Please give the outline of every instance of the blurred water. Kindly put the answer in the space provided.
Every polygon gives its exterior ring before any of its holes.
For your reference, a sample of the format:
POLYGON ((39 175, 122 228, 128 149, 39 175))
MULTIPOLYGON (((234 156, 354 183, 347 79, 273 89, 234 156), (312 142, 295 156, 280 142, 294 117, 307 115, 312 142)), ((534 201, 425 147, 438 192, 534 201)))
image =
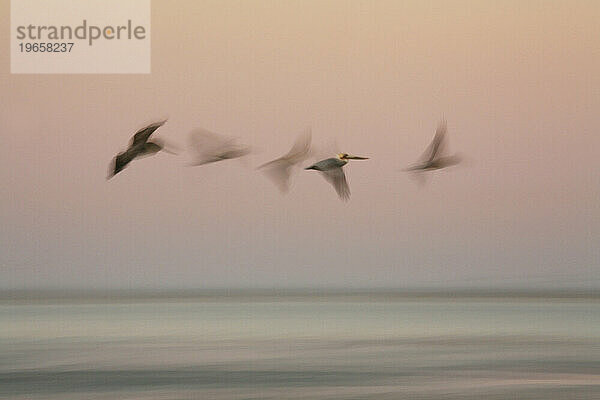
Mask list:
POLYGON ((600 399, 600 302, 592 300, 526 299, 396 299, 388 301, 343 300, 321 296, 314 299, 291 300, 286 298, 233 300, 219 297, 194 301, 175 301, 91 303, 35 304, 0 304, 0 399, 417 399, 583 399, 600 399))

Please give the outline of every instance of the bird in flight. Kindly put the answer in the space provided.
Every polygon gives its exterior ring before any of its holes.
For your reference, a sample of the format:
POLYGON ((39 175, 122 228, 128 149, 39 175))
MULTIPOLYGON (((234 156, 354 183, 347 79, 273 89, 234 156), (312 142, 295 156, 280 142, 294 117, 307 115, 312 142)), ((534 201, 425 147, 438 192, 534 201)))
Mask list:
POLYGON ((446 121, 441 121, 439 124, 434 137, 432 141, 417 163, 404 170, 406 171, 413 172, 420 172, 431 171, 441 169, 458 164, 461 160, 458 155, 446 155, 447 141, 446 137, 447 129, 446 121))
POLYGON ((304 169, 307 170, 316 170, 322 172, 324 177, 334 188, 339 196, 343 201, 347 201, 350 196, 350 191, 343 168, 348 162, 348 160, 365 160, 369 158, 365 157, 361 157, 347 154, 348 153, 340 153, 335 157, 324 159, 304 169))
POLYGON ((129 163, 135 159, 153 155, 162 150, 168 153, 175 154, 175 153, 165 148, 164 142, 159 139, 155 139, 149 140, 151 135, 160 127, 166 123, 166 119, 159 122, 153 123, 137 131, 131 139, 128 148, 124 151, 118 154, 113 160, 109 173, 108 180, 124 169, 129 163))
POLYGON ((268 178, 272 180, 282 193, 286 193, 289 191, 290 177, 294 166, 295 166, 303 161, 309 156, 311 149, 311 130, 308 129, 298 137, 290 151, 283 156, 260 166, 257 168, 262 170, 268 178))
POLYGON ((250 151, 249 147, 243 145, 237 144, 235 138, 225 136, 203 129, 196 129, 190 133, 190 149, 194 154, 194 160, 191 165, 197 166, 220 161, 237 158, 247 155, 250 151))

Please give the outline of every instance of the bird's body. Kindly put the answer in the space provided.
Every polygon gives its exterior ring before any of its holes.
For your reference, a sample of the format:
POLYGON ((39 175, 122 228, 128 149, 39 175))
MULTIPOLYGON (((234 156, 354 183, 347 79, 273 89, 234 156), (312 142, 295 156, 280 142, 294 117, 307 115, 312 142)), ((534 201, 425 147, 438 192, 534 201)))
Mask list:
POLYGON ((320 171, 328 171, 336 168, 340 168, 347 164, 348 160, 337 157, 332 157, 318 162, 305 169, 312 169, 320 171))
POLYGON ((257 168, 260 169, 264 172, 266 176, 272 180, 282 193, 287 193, 289 190, 290 178, 294 167, 306 159, 309 155, 311 151, 311 132, 309 128, 305 133, 299 136, 290 151, 283 156, 272 161, 265 163, 257 168))
POLYGON ((143 158, 141 157, 151 156, 157 153, 162 150, 164 150, 163 145, 158 142, 152 141, 147 141, 141 148, 137 156, 137 158, 143 158))
POLYGON ((129 142, 129 147, 125 151, 118 154, 113 160, 109 174, 109 179, 124 169, 129 163, 135 159, 153 155, 164 149, 163 143, 157 139, 149 141, 150 136, 167 121, 165 120, 148 125, 136 132, 129 142))
POLYGON ((326 180, 332 185, 341 199, 347 201, 350 196, 350 191, 343 168, 351 159, 362 160, 369 159, 365 157, 353 156, 346 153, 340 153, 335 157, 324 159, 304 169, 307 170, 316 170, 321 172, 326 180))

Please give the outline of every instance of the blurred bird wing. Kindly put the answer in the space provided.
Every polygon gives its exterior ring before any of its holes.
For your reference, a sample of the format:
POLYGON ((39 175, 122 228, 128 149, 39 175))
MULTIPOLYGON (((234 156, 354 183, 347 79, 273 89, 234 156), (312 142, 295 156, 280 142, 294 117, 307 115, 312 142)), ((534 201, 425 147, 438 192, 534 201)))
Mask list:
POLYGON ((438 165, 442 168, 443 168, 459 164, 461 162, 462 158, 462 157, 456 154, 450 156, 440 157, 437 161, 438 165))
POLYGON ((137 131, 132 138, 130 142, 130 147, 132 147, 145 143, 154 132, 160 127, 166 123, 166 120, 164 120, 159 122, 153 123, 137 131))
POLYGON ((432 141, 426 150, 422 155, 421 160, 425 162, 430 162, 440 155, 445 151, 446 143, 446 139, 447 125, 445 121, 441 121, 436 131, 436 133, 432 141))
POLYGON ((198 154, 214 153, 215 150, 224 145, 227 141, 232 139, 228 138, 207 130, 201 128, 195 130, 190 133, 189 140, 191 150, 198 154))
POLYGON ((190 133, 190 150, 195 156, 196 161, 192 165, 200 165, 221 160, 240 157, 249 153, 250 151, 249 147, 239 145, 235 143, 236 139, 218 134, 204 129, 196 129, 190 133))
POLYGON ((312 133, 310 127, 304 132, 298 136, 294 144, 289 152, 285 154, 282 158, 288 159, 290 163, 298 163, 303 161, 310 155, 311 147, 312 133))
POLYGON ((226 159, 230 159, 242 157, 250 153, 250 148, 247 146, 240 145, 236 144, 232 144, 230 148, 224 150, 221 154, 221 158, 226 159))
POLYGON ((323 175, 328 182, 333 186, 338 195, 343 201, 347 201, 350 196, 350 191, 343 168, 339 167, 325 171, 322 171, 323 175))
POLYGON ((297 138, 294 144, 288 153, 281 157, 261 165, 257 168, 262 170, 265 174, 278 188, 283 193, 287 193, 289 190, 289 183, 293 167, 297 164, 305 160, 310 155, 312 135, 310 127, 297 137, 297 138))
POLYGON ((284 158, 280 158, 264 164, 259 167, 263 172, 278 188, 282 193, 287 193, 289 190, 289 182, 292 170, 294 164, 284 158))

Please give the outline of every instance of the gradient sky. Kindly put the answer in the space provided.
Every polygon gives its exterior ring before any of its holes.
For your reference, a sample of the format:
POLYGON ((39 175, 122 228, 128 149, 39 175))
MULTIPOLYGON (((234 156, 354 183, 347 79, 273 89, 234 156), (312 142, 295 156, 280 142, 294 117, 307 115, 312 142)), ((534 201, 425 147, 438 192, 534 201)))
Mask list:
POLYGON ((106 288, 304 287, 309 286, 364 287, 471 286, 600 287, 600 5, 599 1, 152 1, 152 75, 11 75, 9 58, 9 0, 0 0, 0 42, 7 46, 0 54, 1 131, 0 162, 0 288, 67 287, 106 288), (135 162, 110 181, 105 180, 109 162, 139 127, 168 116, 160 136, 184 147, 190 130, 200 127, 240 138, 256 150, 251 157, 194 168, 185 166, 189 157, 161 154, 135 162), (340 202, 332 188, 314 171, 299 171, 290 193, 284 197, 255 167, 288 151, 297 134, 310 125, 315 143, 335 139, 343 151, 372 157, 345 167, 353 195, 348 203, 340 202), (450 149, 466 156, 464 165, 434 174, 422 189, 401 170, 421 155, 442 116, 447 119, 450 149))

